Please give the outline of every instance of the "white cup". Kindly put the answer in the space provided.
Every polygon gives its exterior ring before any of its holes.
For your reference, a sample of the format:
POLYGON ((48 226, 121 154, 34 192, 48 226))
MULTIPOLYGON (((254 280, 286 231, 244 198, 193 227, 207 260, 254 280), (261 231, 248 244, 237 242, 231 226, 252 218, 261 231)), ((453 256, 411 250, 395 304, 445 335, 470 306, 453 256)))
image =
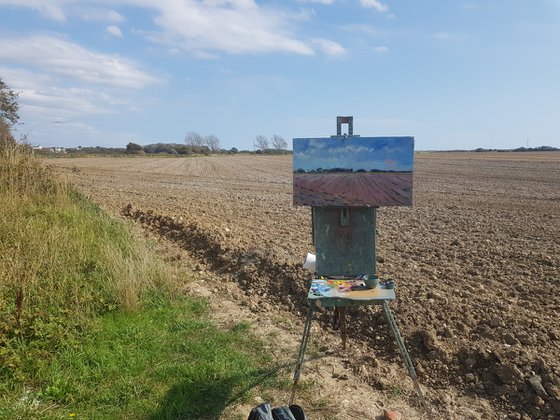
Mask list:
POLYGON ((309 271, 314 272, 316 271, 316 256, 315 254, 307 253, 307 255, 303 264, 303 268, 309 271))

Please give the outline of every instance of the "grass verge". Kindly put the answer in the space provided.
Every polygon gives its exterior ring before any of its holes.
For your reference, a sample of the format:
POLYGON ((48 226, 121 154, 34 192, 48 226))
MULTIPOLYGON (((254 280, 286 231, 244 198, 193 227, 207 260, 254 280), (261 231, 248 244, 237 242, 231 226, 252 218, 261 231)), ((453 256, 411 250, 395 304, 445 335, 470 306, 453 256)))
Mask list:
POLYGON ((0 417, 13 418, 56 418, 69 417, 99 419, 131 418, 158 419, 191 419, 218 418, 229 403, 249 399, 252 389, 267 382, 273 383, 274 372, 265 367, 269 362, 259 349, 259 344, 246 334, 245 324, 239 324, 230 331, 219 331, 208 321, 205 301, 184 298, 174 303, 157 301, 134 313, 114 312, 97 318, 89 333, 79 345, 65 345, 49 363, 43 365, 36 374, 41 380, 41 387, 23 389, 0 409, 0 417))
POLYGON ((28 148, 11 141, 2 141, 0 145, 0 306, 0 418, 217 418, 229 403, 249 397, 254 386, 266 384, 271 375, 270 362, 260 350, 261 345, 248 334, 246 323, 237 324, 231 331, 220 331, 209 321, 207 302, 180 296, 177 292, 178 274, 156 256, 147 243, 136 239, 127 224, 112 219, 85 198, 70 189, 34 158, 28 148))

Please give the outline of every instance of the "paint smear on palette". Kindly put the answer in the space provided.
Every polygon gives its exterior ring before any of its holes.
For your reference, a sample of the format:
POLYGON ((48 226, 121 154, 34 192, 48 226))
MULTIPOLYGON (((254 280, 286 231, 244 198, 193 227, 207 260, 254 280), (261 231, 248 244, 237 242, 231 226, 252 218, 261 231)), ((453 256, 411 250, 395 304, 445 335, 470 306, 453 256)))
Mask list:
POLYGON ((372 206, 412 206, 412 198, 414 141, 413 137, 355 137, 299 138, 293 140, 293 177, 294 205, 313 206, 358 206, 363 207, 372 206))

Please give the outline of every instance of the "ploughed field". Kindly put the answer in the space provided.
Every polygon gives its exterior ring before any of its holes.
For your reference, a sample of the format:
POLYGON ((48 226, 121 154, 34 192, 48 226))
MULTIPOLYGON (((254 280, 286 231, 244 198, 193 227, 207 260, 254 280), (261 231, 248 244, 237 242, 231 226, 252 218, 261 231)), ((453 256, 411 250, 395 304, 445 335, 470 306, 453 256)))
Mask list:
MULTIPOLYGON (((497 413, 527 413, 536 418, 560 415, 560 152, 541 153, 417 153, 414 160, 414 207, 382 207, 378 212, 378 274, 396 279, 398 302, 392 307, 424 387, 437 405, 437 395, 453 390, 459 394, 489 401, 497 413)), ((78 158, 49 160, 69 175, 79 188, 102 206, 132 218, 180 243, 221 275, 240 284, 257 308, 262 303, 296 312, 304 310, 308 275, 300 266, 307 252, 312 252, 309 207, 293 207, 291 156, 240 156, 232 155, 194 158, 78 158)), ((347 327, 350 338, 366 343, 380 363, 373 362, 367 379, 372 385, 383 387, 383 363, 402 363, 379 308, 352 309, 347 327)), ((326 327, 331 313, 318 314, 326 327)), ((442 404, 454 404, 448 400, 438 400, 442 404)))

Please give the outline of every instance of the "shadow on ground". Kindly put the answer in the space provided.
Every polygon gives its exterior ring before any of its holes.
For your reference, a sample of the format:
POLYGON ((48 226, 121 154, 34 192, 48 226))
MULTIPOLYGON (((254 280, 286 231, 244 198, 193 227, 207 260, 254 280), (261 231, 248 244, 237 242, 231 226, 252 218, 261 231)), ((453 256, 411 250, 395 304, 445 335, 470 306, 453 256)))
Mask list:
POLYGON ((162 401, 159 409, 149 417, 150 420, 169 419, 217 419, 226 407, 232 403, 241 399, 253 388, 276 375, 277 369, 255 371, 254 379, 243 387, 239 387, 239 383, 247 382, 245 378, 235 376, 224 378, 218 378, 211 383, 205 382, 186 381, 173 386, 162 401))

